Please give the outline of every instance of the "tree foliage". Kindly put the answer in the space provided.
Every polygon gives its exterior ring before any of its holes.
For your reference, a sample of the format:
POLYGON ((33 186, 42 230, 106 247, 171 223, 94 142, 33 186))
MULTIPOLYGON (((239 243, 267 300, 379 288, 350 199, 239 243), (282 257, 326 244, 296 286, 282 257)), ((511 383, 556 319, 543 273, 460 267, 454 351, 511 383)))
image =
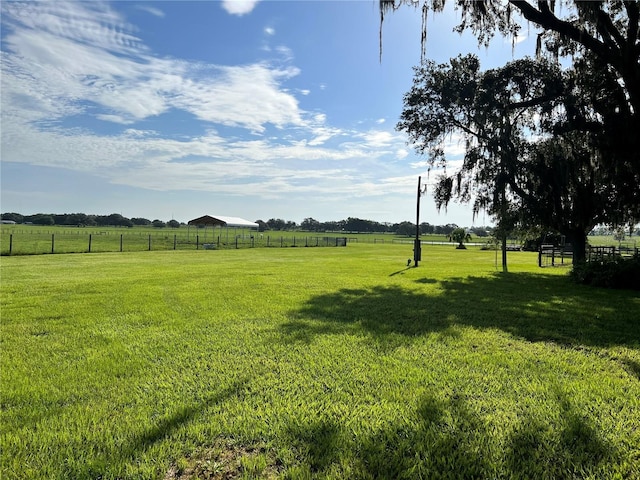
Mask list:
POLYGON ((452 231, 450 236, 451 240, 458 243, 456 248, 461 249, 467 248, 464 246, 464 242, 470 241, 472 238, 470 234, 463 228, 457 228, 452 231))
MULTIPOLYGON (((405 98, 405 110, 398 127, 408 132, 418 151, 429 154, 431 165, 443 167, 447 164, 442 146, 445 138, 454 134, 461 134, 466 150, 464 164, 457 173, 443 175, 436 189, 436 199, 439 205, 446 205, 454 195, 463 201, 475 196, 474 211, 485 209, 497 216, 504 228, 510 223, 526 221, 562 231, 576 242, 578 259, 583 256, 586 234, 597 223, 604 222, 609 224, 634 223, 640 219, 640 101, 640 50, 639 3, 616 1, 569 2, 537 1, 459 0, 456 4, 463 14, 458 31, 470 29, 481 43, 487 43, 495 33, 516 36, 523 18, 540 28, 538 48, 541 58, 519 60, 483 73, 474 57, 460 57, 451 61, 449 66, 436 66, 427 61, 417 70, 414 87, 405 98), (571 67, 563 70, 541 56, 546 53, 552 59, 570 55, 571 67)), ((442 11, 444 1, 401 1, 381 0, 381 14, 408 3, 423 10, 422 48, 426 45, 426 11, 442 11)))

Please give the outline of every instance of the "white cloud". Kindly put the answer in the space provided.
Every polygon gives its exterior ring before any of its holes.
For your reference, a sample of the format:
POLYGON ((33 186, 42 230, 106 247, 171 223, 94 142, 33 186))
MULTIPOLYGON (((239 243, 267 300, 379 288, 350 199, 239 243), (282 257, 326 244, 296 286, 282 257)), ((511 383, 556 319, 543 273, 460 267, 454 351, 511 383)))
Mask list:
POLYGON ((241 16, 250 13, 254 9, 257 4, 259 0, 223 0, 221 4, 222 8, 230 14, 235 15, 241 16))
POLYGON ((134 123, 134 121, 123 117, 119 115, 103 114, 98 114, 97 113, 96 118, 103 121, 115 123, 123 125, 128 125, 134 123))
POLYGON ((264 33, 270 36, 271 36, 275 35, 275 29, 272 27, 265 27, 264 29, 264 33))
MULTIPOLYGON (((28 3, 8 2, 3 5, 3 22, 11 28, 25 33, 30 32, 44 40, 51 38, 66 39, 82 44, 114 53, 126 54, 138 51, 143 48, 138 37, 132 34, 135 29, 105 3, 101 2, 85 2, 81 3, 60 1, 58 2, 28 3)), ((55 55, 55 45, 40 44, 42 50, 55 55)), ((14 49, 16 46, 15 41, 10 40, 14 49)), ((70 62, 77 61, 79 59, 69 59, 70 62)), ((18 42, 23 39, 17 38, 18 42)))
POLYGON ((3 105, 3 110, 15 108, 15 99, 27 97, 34 105, 33 110, 44 112, 43 116, 58 118, 99 107, 104 110, 95 114, 97 118, 123 124, 160 115, 172 108, 184 109, 204 121, 242 127, 260 133, 268 123, 282 127, 287 124, 300 125, 302 112, 295 97, 281 88, 281 83, 299 74, 299 69, 292 67, 276 68, 264 63, 240 66, 224 66, 191 64, 177 60, 155 58, 133 36, 125 32, 113 33, 116 27, 134 29, 92 2, 74 3, 44 3, 46 14, 34 14, 26 23, 21 20, 25 13, 12 4, 4 16, 13 30, 6 37, 7 51, 3 58, 3 77, 9 78, 5 92, 8 105, 3 105), (63 15, 83 20, 83 27, 65 28, 63 15), (112 27, 106 24, 107 20, 113 21, 112 27), (95 34, 91 37, 85 31, 95 34))
POLYGON ((401 160, 405 158, 409 155, 409 152, 404 148, 399 148, 397 151, 396 149, 395 158, 401 160))
POLYGON ((282 46, 277 46, 275 49, 277 53, 279 53, 284 61, 292 61, 294 58, 293 51, 288 47, 284 46, 280 45, 282 46))
POLYGON ((263 63, 245 66, 210 67, 202 80, 184 80, 181 88, 172 94, 171 105, 189 111, 202 120, 230 126, 240 126, 258 132, 263 132, 267 123, 282 127, 286 125, 302 125, 302 112, 299 108, 297 99, 292 95, 283 91, 279 87, 280 82, 299 74, 299 70, 295 68, 274 69, 263 63))
MULTIPOLYGON (((95 174, 115 183, 157 190, 196 190, 235 193, 246 188, 265 197, 297 192, 326 196, 333 192, 358 196, 383 194, 397 187, 396 181, 385 179, 386 169, 378 162, 382 157, 405 159, 404 137, 386 130, 350 131, 331 126, 325 113, 303 111, 295 95, 308 95, 305 88, 285 89, 286 82, 301 74, 299 69, 284 62, 277 67, 265 62, 235 66, 195 63, 169 58, 157 58, 134 34, 135 28, 106 6, 97 2, 26 4, 2 2, 5 48, 2 54, 2 160, 68 169, 95 174), (148 128, 152 119, 178 109, 200 121, 200 136, 168 135, 148 128), (84 116, 114 124, 112 128, 123 133, 100 134, 89 129, 63 126, 74 118, 84 116), (218 133, 226 128, 244 129, 243 133, 224 136, 218 133), (246 131, 261 134, 247 141, 246 131), (359 171, 363 167, 370 173, 364 177, 359 171)), ((279 46, 280 54, 293 59, 293 51, 279 46)))
POLYGON ((146 5, 138 5, 137 8, 142 11, 149 13, 154 16, 162 18, 165 17, 165 13, 161 10, 157 8, 146 5))
POLYGON ((380 130, 371 130, 360 135, 364 140, 367 145, 374 148, 379 148, 388 147, 398 138, 388 131, 380 130))

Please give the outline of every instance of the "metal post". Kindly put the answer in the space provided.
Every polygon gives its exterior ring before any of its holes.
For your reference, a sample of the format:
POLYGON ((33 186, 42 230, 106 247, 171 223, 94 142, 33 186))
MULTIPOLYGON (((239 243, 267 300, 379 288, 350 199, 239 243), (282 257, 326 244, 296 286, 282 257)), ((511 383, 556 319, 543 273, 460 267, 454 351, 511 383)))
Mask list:
POLYGON ((426 187, 424 192, 422 191, 421 182, 421 176, 419 176, 418 181, 417 196, 416 219, 416 234, 414 244, 414 263, 415 267, 418 267, 421 256, 420 230, 420 224, 419 220, 420 212, 420 199, 422 195, 426 192, 426 187))

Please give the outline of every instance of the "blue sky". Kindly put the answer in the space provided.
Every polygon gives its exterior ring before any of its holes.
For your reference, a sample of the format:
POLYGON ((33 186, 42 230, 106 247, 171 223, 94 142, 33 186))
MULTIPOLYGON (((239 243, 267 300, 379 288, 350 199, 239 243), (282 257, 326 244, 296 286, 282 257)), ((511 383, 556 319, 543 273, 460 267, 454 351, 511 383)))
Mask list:
MULTIPOLYGON (((418 157, 395 127, 402 109, 402 95, 411 87, 414 66, 420 62, 420 13, 407 7, 387 16, 383 29, 383 56, 380 62, 378 45, 379 13, 376 1, 130 1, 114 2, 2 2, 1 212, 119 214, 129 217, 186 221, 205 214, 236 216, 252 220, 278 218, 299 222, 310 216, 321 222, 356 217, 385 222, 415 221, 415 199, 418 175, 426 176, 425 159, 418 157)), ((514 46, 510 39, 496 38, 489 48, 479 48, 472 36, 452 33, 459 13, 449 10, 429 18, 427 57, 442 63, 460 53, 477 52, 484 68, 499 66, 514 58, 533 54, 535 33, 526 26, 514 46)), ((438 214, 430 195, 422 200, 420 220, 434 224, 489 225, 492 219, 482 215, 473 222, 470 206, 453 205, 438 214)), ((454 137, 445 148, 454 168, 461 155, 461 146, 454 137)))

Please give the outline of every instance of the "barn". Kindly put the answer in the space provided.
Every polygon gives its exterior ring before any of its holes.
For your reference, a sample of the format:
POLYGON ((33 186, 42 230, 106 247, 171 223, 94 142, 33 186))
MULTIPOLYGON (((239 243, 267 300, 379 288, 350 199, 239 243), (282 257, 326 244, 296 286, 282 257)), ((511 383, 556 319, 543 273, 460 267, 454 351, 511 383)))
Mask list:
POLYGON ((204 239, 205 243, 208 239, 211 241, 225 241, 229 244, 230 232, 231 228, 233 231, 233 238, 237 238, 238 236, 253 235, 252 231, 257 231, 259 226, 257 223, 249 221, 239 217, 224 216, 216 215, 204 215, 188 222, 188 228, 195 227, 199 229, 203 229, 204 239), (215 230, 219 227, 219 231, 215 230))

